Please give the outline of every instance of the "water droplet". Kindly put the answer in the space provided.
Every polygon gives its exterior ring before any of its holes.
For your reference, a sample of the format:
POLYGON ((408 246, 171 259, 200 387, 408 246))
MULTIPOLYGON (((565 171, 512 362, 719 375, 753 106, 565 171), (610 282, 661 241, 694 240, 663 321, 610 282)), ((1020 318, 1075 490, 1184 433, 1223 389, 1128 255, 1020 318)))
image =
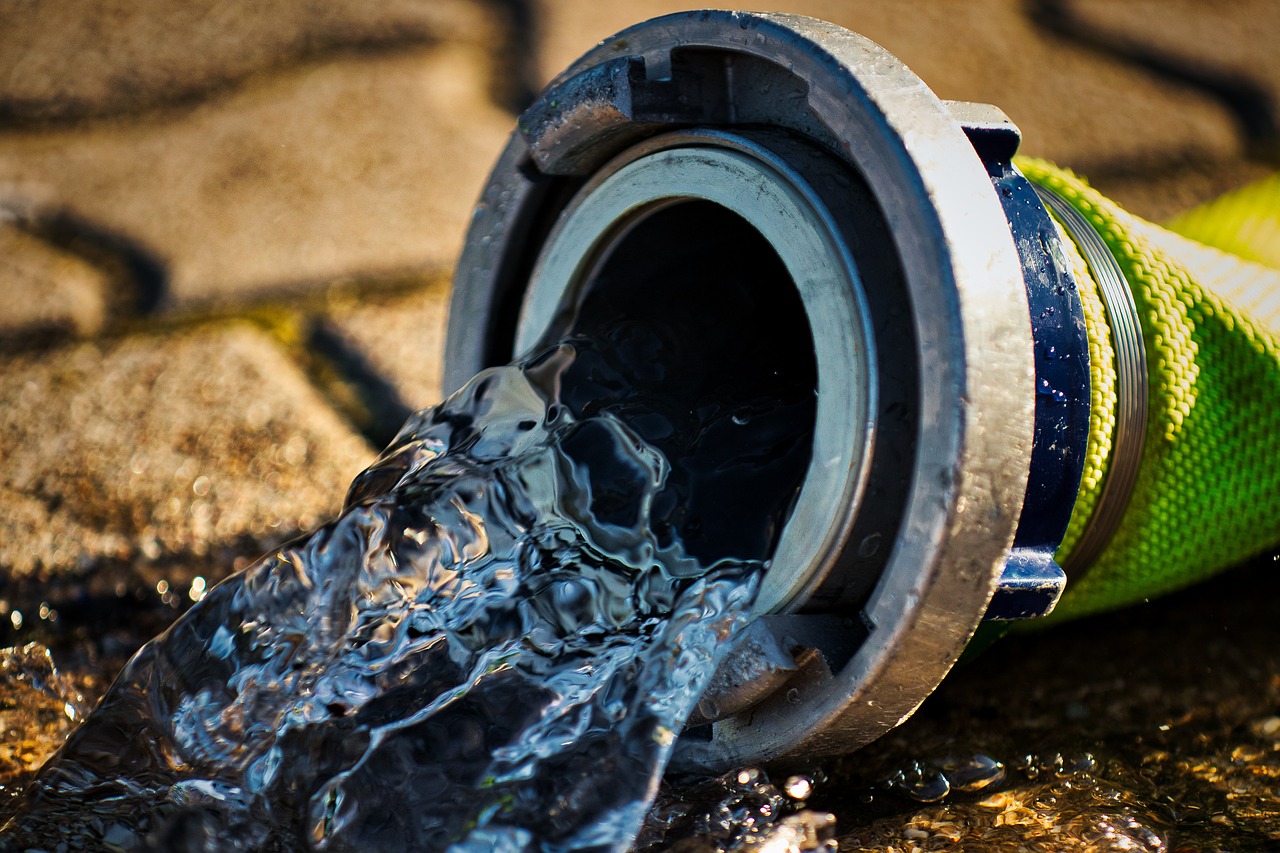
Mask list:
POLYGON ((944 798, 950 793, 951 787, 948 778, 936 767, 921 761, 915 760, 892 774, 886 781, 886 787, 919 802, 935 802, 944 798))
POLYGON ((938 763, 953 791, 968 793, 980 791, 1004 781, 1006 775, 1004 765, 999 761, 984 754, 977 754, 967 757, 946 759, 938 763))
POLYGON ((1280 716, 1268 716, 1256 721, 1250 725, 1250 729, 1256 736, 1272 738, 1280 734, 1280 716))
POLYGON ((792 775, 787 778, 783 786, 783 792, 789 797, 793 799, 802 801, 808 799, 812 792, 813 786, 813 782, 809 777, 801 775, 792 775))
POLYGON ((921 778, 913 784, 906 786, 902 789, 909 797, 920 802, 936 802, 946 798, 951 791, 949 780, 941 773, 932 773, 921 778))
POLYGON ((864 559, 869 558, 875 554, 879 549, 882 539, 882 535, 877 532, 866 536, 860 543, 857 551, 858 557, 864 559))

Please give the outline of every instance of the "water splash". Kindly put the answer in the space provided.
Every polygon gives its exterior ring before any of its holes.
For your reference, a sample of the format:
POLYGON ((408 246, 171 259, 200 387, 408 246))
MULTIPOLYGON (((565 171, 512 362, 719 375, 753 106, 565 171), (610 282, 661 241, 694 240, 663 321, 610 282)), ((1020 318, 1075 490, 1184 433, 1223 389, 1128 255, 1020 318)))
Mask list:
POLYGON ((669 850, 703 853, 798 853, 802 851, 835 851, 838 847, 835 835, 836 818, 833 814, 804 808, 803 798, 794 793, 802 788, 807 796, 814 781, 808 777, 790 776, 780 788, 758 767, 747 767, 692 786, 664 789, 648 818, 636 846, 637 853, 658 853, 669 850))
MULTIPOLYGON (((133 658, 97 710, 43 769, 0 839, 4 846, 142 849, 373 849, 548 850, 625 849, 636 834, 681 726, 745 615, 796 485, 743 502, 742 466, 769 481, 771 468, 802 469, 796 430, 758 427, 749 439, 725 445, 720 425, 743 417, 804 425, 805 396, 766 387, 706 404, 690 422, 686 407, 637 406, 626 352, 578 340, 560 344, 521 364, 485 372, 444 404, 413 417, 375 464, 355 480, 340 518, 206 592, 185 616, 133 658), (734 533, 707 510, 731 498, 734 533)), ((625 323, 603 336, 626 342, 625 323)))
MULTIPOLYGON (((725 257, 666 256, 633 277, 634 256, 618 250, 534 356, 481 374, 442 405, 413 416, 374 465, 355 479, 340 517, 200 595, 186 615, 131 659, 98 708, 40 773, 0 836, 0 847, 244 850, 622 850, 635 838, 682 725, 743 621, 810 461, 817 381, 812 347, 798 337, 780 343, 777 329, 806 329, 803 307, 772 248, 725 257), (739 311, 733 324, 717 320, 729 303, 739 311)), ((652 247, 634 240, 634 251, 652 257, 652 247)))

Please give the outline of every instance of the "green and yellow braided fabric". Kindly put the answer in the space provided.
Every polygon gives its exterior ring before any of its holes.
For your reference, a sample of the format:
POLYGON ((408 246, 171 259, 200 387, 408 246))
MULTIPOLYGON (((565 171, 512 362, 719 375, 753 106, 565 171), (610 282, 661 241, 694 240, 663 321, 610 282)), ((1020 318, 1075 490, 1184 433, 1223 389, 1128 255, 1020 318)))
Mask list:
POLYGON ((1230 193, 1182 214, 1167 224, 1169 230, 1205 245, 1215 247, 1236 256, 1280 270, 1280 171, 1268 178, 1230 193))
MULTIPOLYGON (((1017 165, 1031 181, 1053 188, 1095 226, 1124 272, 1138 309, 1148 364, 1149 396, 1147 431, 1137 482, 1118 530, 1096 562, 1079 577, 1069 578, 1067 590, 1050 620, 1075 617, 1154 597, 1202 579, 1280 544, 1280 271, 1187 239, 1130 215, 1069 172, 1040 161, 1022 159, 1017 165)), ((1079 282, 1089 332, 1093 401, 1086 465, 1077 503, 1058 558, 1065 557, 1088 521, 1107 470, 1116 403, 1114 353, 1097 288, 1082 260, 1067 248, 1079 282)), ((1183 234, 1204 237, 1260 262, 1280 260, 1280 229, 1280 209, 1280 178, 1225 198, 1174 223, 1183 234)))

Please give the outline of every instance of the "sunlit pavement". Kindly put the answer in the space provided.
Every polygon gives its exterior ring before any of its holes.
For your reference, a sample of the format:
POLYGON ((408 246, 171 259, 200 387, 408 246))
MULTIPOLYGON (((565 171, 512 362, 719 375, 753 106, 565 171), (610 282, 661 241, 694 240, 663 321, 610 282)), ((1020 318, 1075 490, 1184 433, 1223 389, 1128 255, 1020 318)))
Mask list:
MULTIPOLYGON (((436 0, 333 4, 321 15, 303 2, 239 8, 208 2, 82 3, 50 11, 42 4, 8 4, 0 13, 0 569, 3 645, 47 644, 63 676, 50 686, 41 648, 9 657, 0 673, 11 698, 0 697, 0 781, 11 791, 50 753, 133 647, 230 571, 336 511, 348 483, 413 408, 436 401, 448 277, 476 195, 524 97, 598 39, 630 23, 690 4, 436 0)), ((1175 600, 1004 642, 952 678, 916 719, 862 756, 824 770, 807 804, 835 813, 842 848, 945 849, 971 844, 1050 850, 1073 844, 1100 849, 1248 849, 1280 844, 1280 691, 1274 565, 1269 559, 1175 600), (979 754, 1005 764, 1002 780, 926 805, 911 798, 958 761, 979 754)), ((1269 0, 877 2, 819 1, 752 6, 817 15, 864 33, 899 55, 943 97, 997 103, 1024 131, 1024 150, 1073 167, 1134 212, 1157 221, 1273 171, 1280 156, 1280 9, 1269 0)))

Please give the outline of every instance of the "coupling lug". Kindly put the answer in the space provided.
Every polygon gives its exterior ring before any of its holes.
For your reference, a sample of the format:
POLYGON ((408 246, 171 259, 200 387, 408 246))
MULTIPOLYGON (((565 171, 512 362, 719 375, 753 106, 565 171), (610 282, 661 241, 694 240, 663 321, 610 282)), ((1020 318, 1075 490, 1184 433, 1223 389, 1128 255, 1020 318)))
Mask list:
POLYGON ((1010 118, 997 106, 980 102, 944 101, 947 110, 959 123, 980 158, 985 162, 1001 161, 1008 162, 1016 154, 1021 142, 1021 132, 1010 118))
POLYGON ((518 126, 535 164, 544 174, 562 176, 590 175, 620 149, 662 129, 716 123, 706 106, 715 101, 702 96, 702 81, 694 74, 671 75, 663 79, 649 79, 646 74, 646 59, 639 56, 622 56, 587 68, 547 88, 519 118, 518 126))
POLYGON ((983 621, 1006 621, 1038 618, 1050 614, 1065 588, 1066 576, 1063 570, 1054 560, 1051 550, 1028 547, 1015 547, 1008 557, 983 621))

